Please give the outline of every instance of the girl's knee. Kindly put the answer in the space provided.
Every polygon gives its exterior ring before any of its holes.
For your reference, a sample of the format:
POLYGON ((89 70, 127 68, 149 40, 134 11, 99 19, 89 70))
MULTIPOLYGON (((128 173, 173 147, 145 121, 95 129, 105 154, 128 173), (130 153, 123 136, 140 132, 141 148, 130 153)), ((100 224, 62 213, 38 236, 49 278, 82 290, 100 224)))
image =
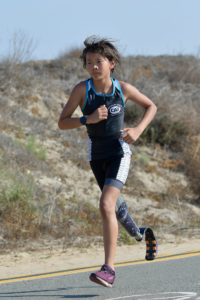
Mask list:
POLYGON ((102 217, 107 217, 113 214, 115 215, 115 205, 114 201, 110 198, 107 198, 101 197, 100 202, 100 210, 102 217))

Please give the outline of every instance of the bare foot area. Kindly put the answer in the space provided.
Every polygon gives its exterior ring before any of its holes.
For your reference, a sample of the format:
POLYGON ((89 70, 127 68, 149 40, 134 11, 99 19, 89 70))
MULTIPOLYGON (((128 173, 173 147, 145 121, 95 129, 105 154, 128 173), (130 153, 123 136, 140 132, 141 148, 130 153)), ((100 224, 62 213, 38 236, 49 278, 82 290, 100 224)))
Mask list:
MULTIPOLYGON (((87 266, 98 265, 102 265, 104 261, 104 251, 102 246, 95 246, 97 247, 82 249, 67 249, 64 253, 62 248, 50 250, 31 252, 12 252, 6 255, 0 255, 0 276, 1 278, 32 274, 69 269, 87 266)), ((200 249, 200 239, 184 239, 179 237, 169 242, 160 242, 158 246, 158 256, 160 255, 176 253, 183 253, 189 251, 200 249)), ((139 259, 144 259, 146 250, 145 242, 143 241, 130 246, 123 245, 117 247, 115 262, 139 259)))

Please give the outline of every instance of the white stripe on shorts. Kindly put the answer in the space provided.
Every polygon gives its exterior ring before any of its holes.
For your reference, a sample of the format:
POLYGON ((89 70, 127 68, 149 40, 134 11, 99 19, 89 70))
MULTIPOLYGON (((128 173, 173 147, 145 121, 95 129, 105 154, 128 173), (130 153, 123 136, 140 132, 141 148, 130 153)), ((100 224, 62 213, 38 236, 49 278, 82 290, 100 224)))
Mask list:
POLYGON ((130 165, 131 157, 130 153, 126 153, 125 152, 124 157, 122 157, 121 161, 117 175, 116 179, 120 181, 124 184, 125 184, 128 174, 130 165))

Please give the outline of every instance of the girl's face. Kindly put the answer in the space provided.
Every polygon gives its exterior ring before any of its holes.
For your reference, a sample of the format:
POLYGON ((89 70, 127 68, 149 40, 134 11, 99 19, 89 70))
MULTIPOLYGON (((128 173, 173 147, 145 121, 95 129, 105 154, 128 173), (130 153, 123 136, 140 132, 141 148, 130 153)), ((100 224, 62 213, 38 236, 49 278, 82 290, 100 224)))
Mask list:
POLYGON ((110 70, 114 68, 115 64, 114 60, 112 61, 110 61, 106 58, 101 55, 102 54, 89 52, 86 55, 86 69, 92 78, 98 80, 103 79, 107 77, 110 77, 110 70))

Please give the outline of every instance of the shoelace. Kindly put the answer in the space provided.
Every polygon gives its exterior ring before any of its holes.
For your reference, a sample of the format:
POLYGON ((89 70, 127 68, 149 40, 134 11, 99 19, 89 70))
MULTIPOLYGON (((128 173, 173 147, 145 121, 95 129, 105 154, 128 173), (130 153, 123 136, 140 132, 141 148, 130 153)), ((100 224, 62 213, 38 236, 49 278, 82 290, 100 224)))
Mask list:
POLYGON ((106 274, 108 271, 108 269, 104 266, 102 266, 101 271, 104 271, 106 274))
POLYGON ((106 275, 108 273, 109 273, 113 275, 114 275, 112 270, 106 267, 107 266, 102 266, 101 271, 104 271, 106 275))

